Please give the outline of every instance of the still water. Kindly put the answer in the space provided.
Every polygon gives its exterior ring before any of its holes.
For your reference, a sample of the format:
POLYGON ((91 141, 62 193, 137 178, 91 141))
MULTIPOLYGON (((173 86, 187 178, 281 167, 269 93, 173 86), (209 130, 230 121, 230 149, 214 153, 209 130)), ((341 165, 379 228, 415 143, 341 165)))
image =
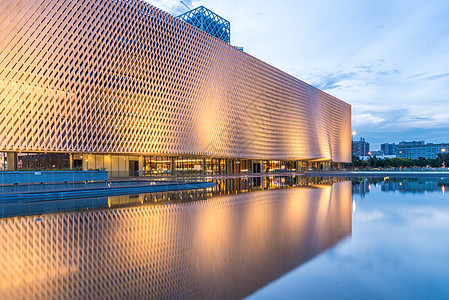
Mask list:
POLYGON ((147 194, 88 199, 63 205, 33 204, 3 208, 4 217, 0 219, 0 299, 140 299, 183 298, 210 299, 230 299, 246 297, 257 299, 314 299, 337 298, 362 299, 449 299, 449 204, 445 179, 366 179, 349 180, 329 178, 279 177, 274 178, 234 179, 217 181, 216 187, 203 190, 147 194))

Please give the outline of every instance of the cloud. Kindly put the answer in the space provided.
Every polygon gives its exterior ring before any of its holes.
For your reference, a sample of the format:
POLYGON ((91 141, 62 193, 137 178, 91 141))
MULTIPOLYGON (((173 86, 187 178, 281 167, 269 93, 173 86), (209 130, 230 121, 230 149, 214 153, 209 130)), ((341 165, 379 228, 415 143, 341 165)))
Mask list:
MULTIPOLYGON (((180 2, 182 1, 172 0, 147 0, 145 1, 165 11, 175 16, 177 16, 189 10, 180 2)), ((182 0, 186 5, 192 9, 196 7, 193 6, 192 0, 182 0)))
POLYGON ((353 79, 356 75, 356 73, 352 72, 348 72, 350 73, 332 74, 328 74, 321 78, 320 78, 318 82, 315 82, 311 84, 321 90, 329 90, 334 89, 340 87, 339 83, 344 80, 348 80, 353 79))
POLYGON ((410 76, 407 77, 407 79, 410 79, 419 78, 427 74, 428 73, 417 73, 419 74, 414 74, 410 76))
POLYGON ((362 114, 358 114, 353 116, 353 120, 354 124, 359 125, 357 124, 370 125, 377 125, 385 121, 385 119, 381 117, 371 113, 364 113, 362 114))
POLYGON ((396 75, 400 73, 400 71, 396 69, 392 69, 394 70, 388 71, 377 72, 376 74, 381 76, 385 76, 396 75))
POLYGON ((373 71, 373 66, 371 65, 360 65, 353 68, 357 69, 361 70, 360 71, 368 73, 372 73, 373 71))
POLYGON ((443 74, 437 75, 424 78, 423 80, 435 80, 445 77, 449 76, 449 73, 445 73, 443 74))
POLYGON ((399 75, 401 72, 397 69, 388 69, 389 66, 382 66, 383 62, 377 66, 371 65, 359 65, 335 72, 320 75, 309 73, 306 75, 298 75, 298 77, 307 77, 306 81, 310 82, 310 84, 322 90, 327 91, 339 88, 344 88, 375 84, 376 82, 388 80, 389 77, 399 75))

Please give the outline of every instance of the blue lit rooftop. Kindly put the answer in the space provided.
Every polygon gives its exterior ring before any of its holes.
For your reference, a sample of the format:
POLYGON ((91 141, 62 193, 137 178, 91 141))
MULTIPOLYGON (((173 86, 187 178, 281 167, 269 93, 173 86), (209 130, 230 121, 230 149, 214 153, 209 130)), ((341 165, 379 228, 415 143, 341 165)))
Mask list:
POLYGON ((208 9, 203 6, 200 6, 196 8, 180 15, 177 17, 182 20, 200 29, 213 36, 214 36, 227 43, 230 43, 230 22, 208 9))

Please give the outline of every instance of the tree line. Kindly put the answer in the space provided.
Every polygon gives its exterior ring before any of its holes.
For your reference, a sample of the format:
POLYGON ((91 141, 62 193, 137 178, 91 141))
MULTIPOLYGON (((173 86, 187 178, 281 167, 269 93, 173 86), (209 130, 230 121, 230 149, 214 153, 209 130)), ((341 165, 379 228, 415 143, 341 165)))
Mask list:
POLYGON ((445 167, 449 167, 449 153, 441 153, 434 159, 428 159, 421 157, 417 159, 393 158, 387 158, 381 159, 374 156, 371 157, 367 160, 362 160, 357 156, 352 156, 352 163, 348 164, 348 166, 357 167, 388 168, 392 168, 407 167, 407 168, 414 167, 419 167, 423 168, 428 167, 434 168, 443 167, 443 161, 445 167))

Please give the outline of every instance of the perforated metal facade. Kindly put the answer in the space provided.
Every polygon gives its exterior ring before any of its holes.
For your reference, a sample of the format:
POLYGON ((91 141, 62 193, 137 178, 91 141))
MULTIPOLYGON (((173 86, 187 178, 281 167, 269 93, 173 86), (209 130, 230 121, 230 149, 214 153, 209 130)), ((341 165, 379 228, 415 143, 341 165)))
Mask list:
POLYGON ((350 121, 351 106, 295 78, 148 4, 137 0, 88 0, 70 1, 30 0, 2 0, 0 4, 0 151, 94 153, 163 154, 196 155, 258 159, 327 159, 339 162, 351 161, 350 121))

